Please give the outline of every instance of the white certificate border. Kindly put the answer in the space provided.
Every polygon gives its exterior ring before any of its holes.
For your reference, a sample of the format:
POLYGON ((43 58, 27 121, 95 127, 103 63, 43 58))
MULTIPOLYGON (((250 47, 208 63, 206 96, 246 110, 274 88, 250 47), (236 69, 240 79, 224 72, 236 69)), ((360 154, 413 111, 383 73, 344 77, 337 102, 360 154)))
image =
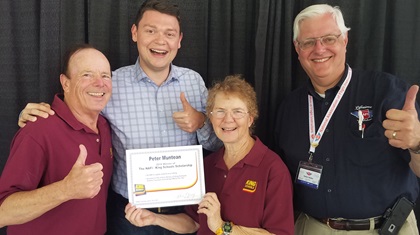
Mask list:
POLYGON ((133 187, 132 189, 134 175, 133 175, 131 167, 132 167, 132 161, 134 157, 133 155, 139 154, 151 153, 158 154, 170 152, 173 153, 179 151, 194 151, 195 160, 197 163, 197 175, 198 179, 196 184, 199 184, 198 187, 200 191, 198 197, 186 199, 179 199, 175 200, 172 198, 168 198, 168 200, 161 201, 148 203, 136 204, 137 207, 146 208, 164 207, 175 206, 179 206, 197 204, 200 202, 205 193, 205 184, 203 160, 203 154, 202 145, 192 145, 190 146, 166 147, 158 148, 136 149, 132 149, 126 150, 126 156, 127 178, 127 183, 129 202, 133 204, 133 187))

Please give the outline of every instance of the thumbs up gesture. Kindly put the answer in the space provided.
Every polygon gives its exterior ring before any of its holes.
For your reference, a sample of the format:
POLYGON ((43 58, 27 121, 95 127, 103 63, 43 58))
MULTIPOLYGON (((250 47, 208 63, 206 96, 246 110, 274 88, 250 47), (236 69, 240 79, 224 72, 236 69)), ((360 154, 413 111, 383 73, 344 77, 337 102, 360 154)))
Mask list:
POLYGON ((99 192, 103 181, 103 173, 102 171, 103 167, 101 163, 96 163, 89 165, 85 164, 87 156, 87 151, 84 145, 79 146, 80 151, 79 155, 71 170, 67 176, 62 180, 63 186, 62 191, 68 198, 68 200, 75 199, 79 199, 92 198, 96 196, 99 192))
POLYGON ((183 110, 176 112, 173 113, 173 119, 180 129, 181 129, 187 132, 191 133, 195 131, 203 126, 205 121, 205 115, 202 113, 193 108, 187 100, 183 91, 182 93, 181 91, 180 98, 183 108, 183 110))
POLYGON ((406 149, 410 148, 413 149, 417 149, 420 143, 420 123, 418 118, 418 114, 415 107, 416 96, 420 87, 416 85, 411 86, 406 95, 405 104, 401 110, 395 109, 391 109, 387 111, 386 116, 387 119, 383 121, 383 126, 385 129, 385 135, 389 140, 389 144, 395 147, 406 149))

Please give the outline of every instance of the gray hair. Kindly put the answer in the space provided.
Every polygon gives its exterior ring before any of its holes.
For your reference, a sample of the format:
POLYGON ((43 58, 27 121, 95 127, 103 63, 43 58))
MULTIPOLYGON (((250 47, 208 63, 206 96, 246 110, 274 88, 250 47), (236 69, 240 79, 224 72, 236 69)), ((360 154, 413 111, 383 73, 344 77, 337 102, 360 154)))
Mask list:
POLYGON ((346 33, 351 29, 347 27, 346 27, 342 13, 338 6, 333 7, 327 4, 319 4, 315 5, 312 5, 306 8, 299 13, 296 17, 294 21, 293 30, 294 34, 293 37, 293 41, 297 41, 296 40, 299 35, 300 31, 300 23, 306 19, 326 14, 331 14, 333 18, 336 22, 340 30, 343 35, 343 37, 346 37, 346 33))

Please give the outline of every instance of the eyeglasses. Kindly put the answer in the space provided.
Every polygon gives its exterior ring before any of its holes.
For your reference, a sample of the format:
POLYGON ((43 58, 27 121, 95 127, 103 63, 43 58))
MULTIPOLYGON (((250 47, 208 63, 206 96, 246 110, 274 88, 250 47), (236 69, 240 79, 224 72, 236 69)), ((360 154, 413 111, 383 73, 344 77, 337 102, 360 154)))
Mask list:
POLYGON ((217 109, 219 110, 215 110, 211 112, 210 112, 212 116, 218 119, 223 119, 226 115, 229 112, 230 112, 233 119, 240 119, 244 117, 245 115, 249 113, 250 112, 246 112, 240 109, 230 110, 232 111, 227 111, 222 109, 217 109))
POLYGON ((343 34, 341 33, 337 35, 326 35, 321 37, 313 38, 308 38, 301 42, 297 41, 300 49, 303 50, 305 50, 313 48, 316 44, 316 43, 319 39, 321 43, 321 45, 326 46, 330 46, 334 45, 337 41, 338 37, 339 37, 343 34))

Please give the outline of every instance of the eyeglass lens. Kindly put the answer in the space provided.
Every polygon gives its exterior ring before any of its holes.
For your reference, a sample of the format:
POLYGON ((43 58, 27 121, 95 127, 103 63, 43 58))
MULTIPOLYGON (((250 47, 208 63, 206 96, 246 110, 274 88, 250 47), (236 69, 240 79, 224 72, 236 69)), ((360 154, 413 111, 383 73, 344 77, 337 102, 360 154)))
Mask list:
POLYGON ((316 44, 316 43, 319 39, 321 43, 324 46, 330 46, 335 44, 338 38, 341 34, 337 35, 327 35, 322 37, 316 38, 312 38, 304 40, 302 43, 299 43, 301 49, 305 50, 306 49, 313 48, 316 44))
POLYGON ((231 115, 234 119, 239 119, 244 117, 247 113, 247 112, 240 110, 224 111, 226 110, 216 110, 211 112, 211 114, 215 116, 217 118, 221 119, 225 117, 228 111, 231 115))

